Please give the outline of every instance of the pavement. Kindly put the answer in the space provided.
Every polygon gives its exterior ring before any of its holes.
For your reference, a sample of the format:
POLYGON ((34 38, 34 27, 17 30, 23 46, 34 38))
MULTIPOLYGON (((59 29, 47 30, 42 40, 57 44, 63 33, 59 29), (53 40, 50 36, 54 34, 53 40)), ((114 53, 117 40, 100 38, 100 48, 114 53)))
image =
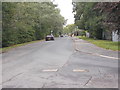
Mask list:
POLYGON ((105 57, 107 58, 119 59, 118 56, 118 51, 108 50, 101 48, 91 43, 90 43, 87 41, 80 39, 79 39, 75 37, 73 37, 73 39, 75 43, 74 42, 76 50, 86 53, 88 53, 101 56, 101 58, 103 54, 103 56, 107 56, 105 57))
POLYGON ((2 54, 2 87, 5 88, 118 88, 118 61, 117 52, 115 51, 105 50, 87 42, 83 40, 78 39, 69 37, 59 37, 61 38, 56 38, 55 41, 43 41, 18 47, 11 50, 7 52, 2 54))

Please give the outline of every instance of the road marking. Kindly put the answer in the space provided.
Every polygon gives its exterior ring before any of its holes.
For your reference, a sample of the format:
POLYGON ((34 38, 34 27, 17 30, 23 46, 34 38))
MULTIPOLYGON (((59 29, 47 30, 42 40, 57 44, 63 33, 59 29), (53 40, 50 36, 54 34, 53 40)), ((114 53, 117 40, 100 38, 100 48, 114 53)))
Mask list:
POLYGON ((100 54, 88 52, 84 52, 79 50, 80 49, 77 49, 75 50, 81 52, 94 55, 106 58, 114 59, 118 59, 116 60, 120 59, 120 58, 107 56, 100 54))
POLYGON ((99 56, 107 58, 115 59, 119 59, 119 58, 107 56, 101 55, 99 55, 99 56))
POLYGON ((59 70, 57 69, 46 69, 41 71, 45 72, 57 72, 59 70))
POLYGON ((104 58, 116 59, 120 59, 120 58, 113 57, 107 56, 100 54, 98 54, 90 53, 97 56, 105 57, 104 58))
POLYGON ((73 72, 90 72, 88 70, 82 69, 74 69, 73 72))
POLYGON ((94 55, 99 56, 106 58, 115 59, 117 60, 120 59, 120 58, 108 56, 100 54, 97 54, 89 52, 85 52, 81 51, 77 48, 76 42, 77 41, 73 39, 74 43, 74 47, 76 51, 79 51, 85 53, 94 55))

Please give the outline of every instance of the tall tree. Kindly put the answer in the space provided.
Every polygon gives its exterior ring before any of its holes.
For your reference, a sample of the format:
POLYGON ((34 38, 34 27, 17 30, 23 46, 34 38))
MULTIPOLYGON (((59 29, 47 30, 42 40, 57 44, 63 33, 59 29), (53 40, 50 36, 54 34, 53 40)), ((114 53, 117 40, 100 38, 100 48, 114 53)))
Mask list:
POLYGON ((81 2, 75 2, 74 4, 73 2, 74 9, 73 7, 73 12, 75 12, 75 16, 74 14, 75 20, 75 24, 81 29, 82 29, 86 30, 90 32, 90 36, 98 39, 102 39, 103 37, 102 38, 102 33, 105 31, 111 32, 113 30, 119 30, 120 26, 120 19, 119 21, 120 15, 119 16, 120 10, 120 2, 118 2, 112 3, 114 2, 108 3, 104 2, 100 3, 96 2, 87 2, 89 3, 81 2))
POLYGON ((57 35, 59 31, 61 31, 63 29, 64 19, 60 14, 60 10, 56 8, 56 4, 55 6, 52 2, 32 3, 26 2, 17 3, 13 2, 3 2, 2 8, 3 20, 3 44, 2 42, 3 47, 6 46, 14 45, 15 44, 22 43, 34 40, 38 40, 42 39, 48 34, 50 34, 51 29, 55 35, 57 35))

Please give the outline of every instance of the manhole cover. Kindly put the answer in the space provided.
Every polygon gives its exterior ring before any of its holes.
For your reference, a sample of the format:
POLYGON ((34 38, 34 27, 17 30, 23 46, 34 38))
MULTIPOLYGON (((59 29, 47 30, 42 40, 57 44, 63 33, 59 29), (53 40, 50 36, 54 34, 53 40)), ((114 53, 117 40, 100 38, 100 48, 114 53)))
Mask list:
POLYGON ((90 72, 88 70, 84 69, 74 69, 73 72, 90 72))
POLYGON ((57 72, 59 70, 57 69, 46 69, 41 71, 45 72, 57 72))

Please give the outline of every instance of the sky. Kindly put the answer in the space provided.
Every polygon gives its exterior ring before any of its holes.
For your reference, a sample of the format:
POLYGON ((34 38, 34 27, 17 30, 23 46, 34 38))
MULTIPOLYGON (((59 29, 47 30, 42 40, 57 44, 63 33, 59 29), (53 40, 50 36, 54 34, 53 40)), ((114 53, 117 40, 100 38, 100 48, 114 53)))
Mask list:
POLYGON ((67 25, 70 24, 74 24, 74 14, 72 12, 73 9, 72 0, 54 0, 54 3, 58 5, 58 9, 59 8, 61 12, 60 13, 65 19, 69 19, 67 21, 67 25))

